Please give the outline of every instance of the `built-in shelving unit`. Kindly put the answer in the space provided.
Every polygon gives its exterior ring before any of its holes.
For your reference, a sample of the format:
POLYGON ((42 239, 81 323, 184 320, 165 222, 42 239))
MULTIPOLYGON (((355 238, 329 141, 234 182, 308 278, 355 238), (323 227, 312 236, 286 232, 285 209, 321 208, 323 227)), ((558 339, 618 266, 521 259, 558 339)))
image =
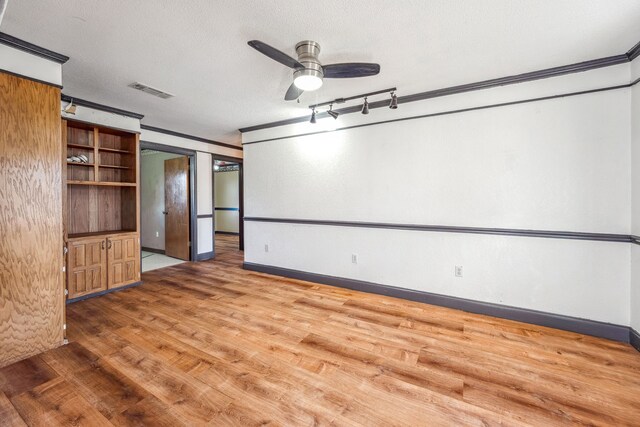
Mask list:
POLYGON ((69 299, 140 281, 139 229, 139 190, 138 186, 139 158, 139 134, 68 120, 63 123, 64 144, 66 149, 66 199, 65 238, 69 250, 67 263, 69 299), (67 161, 67 157, 82 155, 89 159, 86 163, 67 161))

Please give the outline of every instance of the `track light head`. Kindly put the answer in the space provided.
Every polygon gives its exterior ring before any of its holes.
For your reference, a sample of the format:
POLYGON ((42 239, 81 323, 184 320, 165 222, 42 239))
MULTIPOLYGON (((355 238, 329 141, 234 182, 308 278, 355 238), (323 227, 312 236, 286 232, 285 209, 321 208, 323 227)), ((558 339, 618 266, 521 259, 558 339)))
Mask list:
POLYGON ((398 108, 397 97, 395 94, 395 92, 391 92, 391 100, 389 106, 390 109, 396 109, 398 108))
POLYGON ((367 98, 365 97, 363 106, 361 112, 364 115, 369 114, 369 106, 367 98))
POLYGON ((330 104, 330 108, 327 112, 327 114, 335 119, 337 119, 340 113, 336 112, 332 110, 333 104, 330 104))
POLYGON ((316 112, 315 107, 312 111, 312 116, 311 114, 310 122, 311 124, 315 124, 316 122, 316 112))

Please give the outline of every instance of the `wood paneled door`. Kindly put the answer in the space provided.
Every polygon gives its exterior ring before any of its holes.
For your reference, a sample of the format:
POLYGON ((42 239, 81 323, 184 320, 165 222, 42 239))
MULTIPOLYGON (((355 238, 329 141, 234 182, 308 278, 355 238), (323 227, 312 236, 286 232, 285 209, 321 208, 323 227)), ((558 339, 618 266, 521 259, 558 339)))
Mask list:
POLYGON ((75 298, 107 289, 106 246, 106 238, 101 238, 85 239, 78 240, 70 240, 68 244, 68 284, 69 298, 75 298))
POLYGON ((136 282, 140 280, 139 249, 138 234, 115 236, 107 238, 107 245, 108 285, 109 289, 115 288, 136 282))
MULTIPOLYGON (((0 367, 63 344, 64 318, 62 201, 61 187, 62 183, 61 147, 60 90, 55 87, 14 76, 0 70, 0 367)), ((0 425, 3 420, 0 409, 0 425)))
POLYGON ((189 160, 186 156, 164 161, 165 195, 165 255, 172 257, 185 260, 190 260, 190 235, 189 184, 189 160))

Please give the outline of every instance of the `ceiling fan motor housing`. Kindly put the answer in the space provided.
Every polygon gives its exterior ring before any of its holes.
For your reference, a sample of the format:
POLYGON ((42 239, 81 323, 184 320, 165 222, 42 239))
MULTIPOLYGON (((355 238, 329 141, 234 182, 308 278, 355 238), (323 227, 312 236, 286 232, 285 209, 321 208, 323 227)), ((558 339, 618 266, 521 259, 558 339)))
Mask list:
POLYGON ((320 45, 316 42, 307 40, 297 43, 295 48, 298 56, 298 61, 306 68, 302 69, 297 69, 294 73, 294 79, 300 76, 313 76, 322 79, 324 76, 321 63, 319 62, 318 57, 320 50, 320 45))

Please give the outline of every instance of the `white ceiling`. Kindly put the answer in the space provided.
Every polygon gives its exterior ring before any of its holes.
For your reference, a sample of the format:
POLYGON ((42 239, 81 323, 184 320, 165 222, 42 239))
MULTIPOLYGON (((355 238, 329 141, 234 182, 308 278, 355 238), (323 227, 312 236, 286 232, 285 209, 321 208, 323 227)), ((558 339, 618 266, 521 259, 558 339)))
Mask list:
POLYGON ((240 143, 239 128, 308 114, 307 104, 398 86, 398 95, 403 95, 594 59, 624 53, 640 40, 640 1, 636 0, 318 0, 217 0, 10 0, 0 31, 72 57, 63 69, 65 94, 144 114, 143 123, 230 143, 240 143), (321 62, 378 62, 382 73, 374 77, 346 80, 327 79, 320 91, 304 94, 299 104, 282 100, 291 80, 291 70, 258 53, 245 43, 256 38, 294 56, 294 44, 307 38, 321 43, 321 62), (135 80, 174 94, 175 98, 163 100, 126 87, 135 80))

